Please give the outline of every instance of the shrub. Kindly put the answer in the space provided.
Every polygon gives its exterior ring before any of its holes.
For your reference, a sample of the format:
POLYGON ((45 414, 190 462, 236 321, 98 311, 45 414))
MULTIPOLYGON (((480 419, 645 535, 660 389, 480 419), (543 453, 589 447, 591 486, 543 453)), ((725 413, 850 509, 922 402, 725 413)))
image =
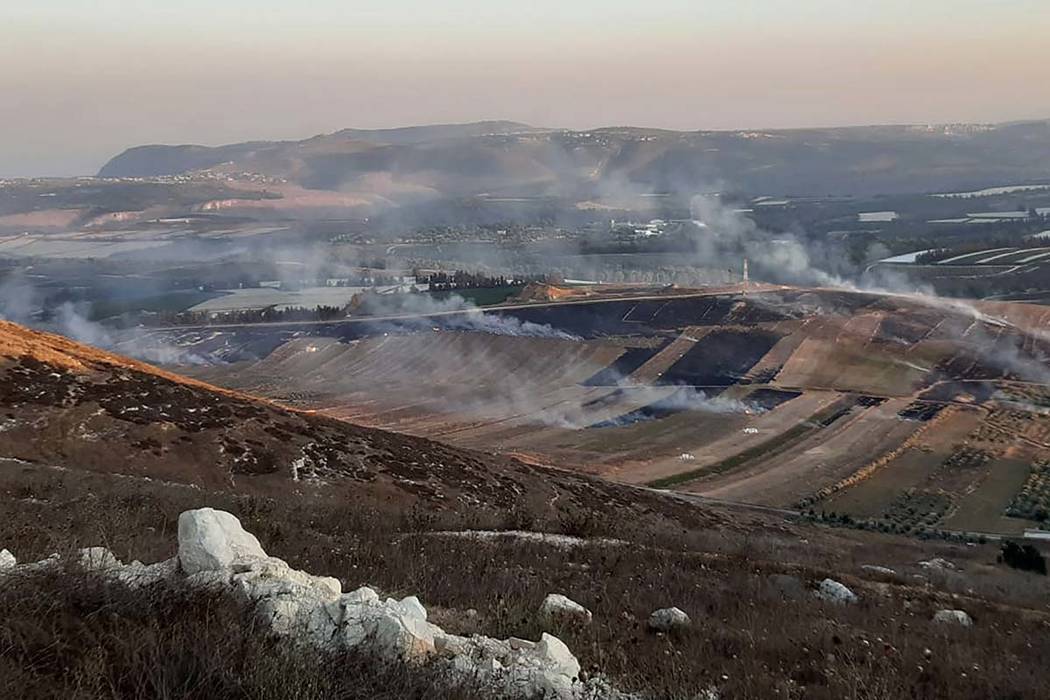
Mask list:
POLYGON ((1047 575, 1047 568, 1045 558, 1032 544, 1019 544, 1010 540, 1003 544, 999 558, 1000 562, 1016 569, 1033 572, 1042 575, 1047 575))

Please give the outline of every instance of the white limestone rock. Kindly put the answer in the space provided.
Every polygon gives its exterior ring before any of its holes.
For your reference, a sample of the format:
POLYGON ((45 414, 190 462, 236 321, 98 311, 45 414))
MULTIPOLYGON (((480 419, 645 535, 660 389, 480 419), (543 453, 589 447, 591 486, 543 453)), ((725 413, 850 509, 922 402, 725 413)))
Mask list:
POLYGON ((933 621, 941 624, 958 625, 964 627, 973 627, 973 620, 964 610, 943 609, 937 611, 933 617, 933 621))
POLYGON ((957 566, 952 562, 943 558, 937 557, 932 559, 918 562, 918 565, 924 569, 933 570, 956 570, 957 566))
POLYGON ((655 610, 649 617, 648 625, 651 630, 658 632, 669 632, 676 629, 683 629, 689 627, 691 623, 689 616, 683 611, 676 607, 655 610))
POLYGON ((542 697, 563 700, 572 700, 575 696, 575 683, 580 670, 578 661, 561 640, 544 632, 533 649, 512 655, 504 682, 505 694, 511 697, 524 698, 542 697))
POLYGON ((204 571, 213 571, 231 568, 234 564, 254 559, 266 559, 267 555, 256 538, 244 530, 237 518, 228 512, 207 508, 202 508, 183 512, 178 519, 178 554, 182 569, 189 576, 204 571))
MULTIPOLYGON (((86 567, 101 571, 130 586, 142 586, 184 574, 184 583, 194 588, 235 591, 254 611, 264 630, 294 644, 301 643, 335 651, 360 647, 372 653, 378 661, 414 663, 437 656, 439 663, 446 664, 455 679, 480 682, 496 696, 519 700, 542 697, 548 700, 587 700, 625 696, 609 693, 609 686, 578 683, 580 663, 561 640, 545 632, 537 643, 521 639, 502 640, 476 635, 465 637, 450 634, 428 621, 427 610, 416 596, 382 600, 375 590, 364 586, 344 594, 339 580, 295 570, 280 558, 268 557, 256 538, 243 530, 238 520, 229 513, 206 508, 183 513, 179 519, 179 554, 174 559, 147 566, 137 561, 124 566, 105 548, 82 549, 78 555, 86 567)), ((566 597, 551 595, 544 601, 543 614, 590 622, 592 614, 566 597)), ((45 568, 61 565, 57 555, 29 567, 45 568)), ((666 612, 678 625, 689 618, 676 608, 666 612)), ((0 555, 0 568, 15 564, 14 557, 4 550, 0 555)))
POLYGON ((189 587, 204 590, 208 590, 219 591, 227 589, 231 583, 231 574, 229 570, 222 569, 218 570, 205 570, 186 576, 184 581, 189 587))
POLYGON ((16 558, 7 548, 0 550, 0 571, 13 568, 18 564, 16 558))
POLYGON ((814 595, 824 601, 837 604, 851 604, 858 602, 858 597, 847 587, 843 584, 830 578, 825 578, 819 585, 814 595))
POLYGON ((578 677, 580 670, 580 665, 578 661, 565 644, 558 638, 543 632, 540 640, 530 652, 541 660, 551 671, 572 678, 578 677))
POLYGON ((589 625, 592 620, 592 613, 582 605, 561 594, 552 593, 546 596, 540 607, 540 618, 545 626, 566 625, 581 627, 589 625))
POLYGON ((502 640, 476 635, 465 637, 442 633, 435 637, 435 648, 439 657, 450 660, 449 668, 454 677, 461 681, 468 680, 481 683, 489 689, 492 696, 523 700, 540 697, 555 700, 580 700, 582 687, 576 680, 580 672, 579 662, 563 642, 550 634, 543 633, 538 643, 515 638, 502 640))
POLYGON ((339 598, 342 592, 340 583, 336 578, 314 576, 292 568, 282 560, 277 558, 266 558, 240 562, 233 565, 230 581, 248 601, 257 601, 264 598, 279 596, 291 596, 307 598, 318 604, 330 602, 339 598))
POLYGON ((378 593, 370 587, 364 586, 353 591, 343 594, 340 599, 340 603, 353 604, 378 604, 380 600, 378 593))
POLYGON ((410 613, 405 612, 399 605, 390 606, 386 604, 380 606, 381 613, 375 618, 372 642, 376 650, 387 659, 413 661, 422 660, 436 652, 435 637, 443 633, 441 629, 410 613))
POLYGON ((148 586, 164 580, 168 580, 177 575, 180 569, 177 556, 164 561, 149 565, 145 565, 140 562, 135 561, 128 565, 112 572, 117 579, 132 588, 138 588, 148 586))
POLYGON ((341 599, 329 608, 338 627, 336 637, 338 643, 345 648, 369 647, 383 660, 417 661, 436 653, 435 638, 446 635, 442 629, 426 621, 426 613, 418 601, 372 600, 365 602, 351 602, 341 599))
POLYGON ((427 621, 427 611, 416 596, 409 596, 395 602, 391 598, 388 602, 393 606, 396 607, 406 615, 423 621, 427 621))

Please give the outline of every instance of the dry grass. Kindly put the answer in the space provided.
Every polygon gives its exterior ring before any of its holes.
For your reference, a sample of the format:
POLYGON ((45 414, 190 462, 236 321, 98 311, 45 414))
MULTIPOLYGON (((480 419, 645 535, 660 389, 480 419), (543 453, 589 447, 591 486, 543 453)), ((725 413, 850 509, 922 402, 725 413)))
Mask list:
MULTIPOLYGON (((0 697, 34 699, 143 698, 304 700, 337 698, 351 700, 411 698, 421 700, 435 697, 435 686, 444 687, 437 668, 408 669, 393 665, 380 665, 364 654, 343 653, 334 658, 306 649, 293 649, 254 631, 251 612, 239 606, 227 595, 190 590, 176 583, 163 583, 135 591, 90 574, 70 569, 59 573, 24 575, 5 578, 0 594, 4 623, 0 630, 0 697)), ((441 697, 466 699, 480 696, 465 689, 438 692, 441 697)))
MULTIPOLYGON (((510 513, 503 523, 420 510, 392 516, 351 505, 289 499, 265 499, 75 473, 6 470, 0 483, 0 543, 25 561, 71 546, 107 545, 123 559, 161 560, 174 554, 177 515, 186 508, 210 505, 235 512, 272 553, 307 571, 338 576, 347 587, 370 583, 391 594, 417 594, 449 631, 535 637, 541 632, 535 610, 548 592, 562 592, 593 610, 595 622, 583 630, 556 630, 580 658, 587 672, 606 672, 622 686, 663 698, 689 698, 714 685, 725 698, 1045 698, 1045 660, 1050 654, 1047 580, 994 566, 995 547, 971 548, 815 528, 804 530, 808 543, 793 532, 738 533, 634 526, 608 517, 532 523, 525 513, 510 513), (593 545, 564 550, 533 542, 489 541, 433 536, 427 531, 502 526, 566 531, 587 536, 610 535, 632 541, 632 546, 593 545), (689 632, 662 637, 647 632, 645 622, 652 609, 671 605, 686 609, 696 623, 689 632), (826 575, 844 581, 862 596, 860 605, 839 608, 817 602, 806 590, 826 575), (932 624, 932 612, 943 607, 964 607, 978 622, 971 631, 932 624), (911 578, 919 557, 947 556, 961 564, 963 571, 928 574, 924 583, 911 578), (877 576, 859 571, 860 562, 897 567, 898 576, 877 576)), ((210 683, 222 667, 233 697, 292 697, 260 690, 267 663, 291 676, 278 651, 252 648, 240 655, 211 652, 215 668, 196 670, 203 662, 194 650, 174 655, 171 684, 185 680, 178 669, 187 668, 210 683)), ((112 674, 135 675, 189 638, 194 616, 211 620, 213 600, 174 605, 162 597, 148 603, 175 630, 152 646, 151 656, 116 655, 86 676, 110 684, 112 674)), ((66 636, 68 629, 46 622, 37 632, 41 645, 64 644, 88 665, 94 636, 66 636)), ((23 670, 23 683, 68 690, 75 677, 49 671, 23 670)), ((99 607, 72 605, 57 597, 69 626, 96 625, 99 607)), ((39 612, 21 612, 16 594, 0 596, 0 619, 41 617, 39 612)), ((4 643, 3 665, 22 669, 26 657, 18 645, 4 643)), ((215 638, 199 646, 221 645, 230 625, 216 612, 215 638)), ((153 694, 94 685, 109 697, 145 697, 153 694)), ((316 686, 334 697, 367 697, 339 694, 339 680, 319 679, 316 686)), ((312 679, 309 662, 294 671, 312 679)))

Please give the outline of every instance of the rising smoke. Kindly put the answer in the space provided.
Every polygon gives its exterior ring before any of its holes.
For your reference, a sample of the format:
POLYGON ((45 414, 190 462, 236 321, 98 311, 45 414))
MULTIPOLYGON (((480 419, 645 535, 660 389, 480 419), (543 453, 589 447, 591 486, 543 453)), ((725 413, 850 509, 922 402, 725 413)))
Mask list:
POLYGON ((37 329, 62 335, 78 342, 130 356, 143 361, 159 364, 203 364, 211 361, 196 353, 173 345, 157 335, 147 336, 141 329, 113 330, 89 318, 90 304, 66 301, 52 308, 47 307, 43 294, 21 272, 17 271, 0 281, 0 319, 37 329))
POLYGON ((387 320, 392 330, 427 330, 432 326, 434 320, 439 319, 442 328, 504 336, 579 340, 578 336, 545 324, 524 321, 510 315, 488 312, 455 293, 444 299, 438 299, 426 294, 402 294, 397 296, 397 313, 387 320))

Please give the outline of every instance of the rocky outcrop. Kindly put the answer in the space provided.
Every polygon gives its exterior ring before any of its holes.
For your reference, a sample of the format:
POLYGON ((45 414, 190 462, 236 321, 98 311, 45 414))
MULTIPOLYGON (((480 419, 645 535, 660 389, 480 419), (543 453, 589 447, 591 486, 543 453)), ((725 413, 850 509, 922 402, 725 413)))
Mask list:
POLYGON ((934 622, 951 625, 958 625, 964 627, 969 627, 973 626, 973 621, 969 614, 962 610, 943 609, 937 611, 932 618, 934 622))
MULTIPOLYGON (((541 697, 556 700, 625 697, 600 679, 579 682, 580 664, 564 642, 545 632, 537 642, 513 638, 502 640, 479 635, 463 636, 451 634, 429 621, 427 611, 416 596, 383 599, 373 588, 361 587, 344 594, 340 580, 296 570, 279 558, 268 556, 257 539, 230 513, 202 507, 179 515, 178 557, 157 564, 121 563, 113 553, 100 546, 77 551, 74 559, 81 569, 112 578, 114 582, 138 588, 173 579, 195 588, 229 591, 253 611, 263 630, 286 643, 306 645, 332 651, 357 650, 374 655, 379 663, 437 663, 445 666, 450 683, 470 683, 484 688, 486 696, 524 699, 541 697)), ((566 597, 552 594, 544 602, 544 610, 554 619, 590 620, 591 613, 566 597)), ((9 551, 1 550, 0 569, 10 572, 59 569, 64 560, 56 555, 37 563, 20 565, 9 551)))

